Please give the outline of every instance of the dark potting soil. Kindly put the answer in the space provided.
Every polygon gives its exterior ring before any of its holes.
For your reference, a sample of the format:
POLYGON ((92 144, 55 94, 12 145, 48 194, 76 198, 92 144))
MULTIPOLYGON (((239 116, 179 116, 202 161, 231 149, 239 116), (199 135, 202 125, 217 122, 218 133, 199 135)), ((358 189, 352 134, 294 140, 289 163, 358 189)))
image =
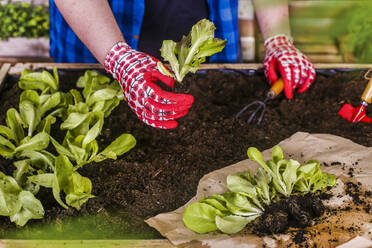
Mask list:
MULTIPOLYGON (((102 148, 107 145, 122 133, 132 133, 137 141, 137 147, 115 161, 107 160, 101 163, 87 165, 79 171, 82 175, 91 178, 93 185, 93 193, 96 197, 90 200, 78 211, 72 208, 65 210, 55 201, 50 190, 41 190, 37 196, 41 201, 45 209, 45 218, 41 220, 32 220, 23 228, 17 228, 10 222, 8 217, 0 217, 0 238, 112 239, 133 238, 161 238, 160 234, 145 223, 145 219, 160 213, 171 211, 185 204, 195 194, 198 182, 203 175, 247 158, 246 152, 248 147, 254 146, 261 150, 269 148, 298 131, 314 133, 329 133, 344 137, 366 146, 372 146, 372 124, 351 124, 340 117, 337 113, 344 103, 350 103, 355 106, 359 104, 359 98, 366 84, 362 72, 344 72, 329 77, 318 75, 314 84, 306 93, 298 94, 290 102, 282 95, 268 103, 267 110, 261 126, 249 125, 243 120, 236 120, 235 115, 247 104, 255 100, 263 100, 268 89, 262 72, 249 77, 241 73, 221 71, 208 71, 186 77, 185 84, 191 86, 187 91, 195 97, 195 102, 189 113, 179 121, 179 127, 173 130, 160 130, 149 127, 139 121, 124 101, 119 105, 105 122, 99 141, 102 148)), ((0 96, 2 106, 0 110, 0 124, 5 123, 6 110, 13 106, 17 109, 20 91, 15 83, 17 78, 7 77, 7 85, 0 96)), ((62 91, 66 91, 74 86, 78 76, 82 75, 84 71, 61 71, 60 81, 62 91)), ((0 170, 10 175, 14 169, 11 161, 0 158, 0 170)), ((372 113, 369 106, 367 112, 372 113)))
POLYGON ((265 209, 263 215, 256 219, 255 223, 253 225, 254 233, 260 236, 271 234, 283 233, 287 231, 289 227, 297 227, 302 228, 310 226, 313 224, 313 220, 314 218, 322 216, 325 210, 325 208, 321 200, 318 196, 312 195, 307 195, 303 196, 299 195, 292 195, 289 197, 281 200, 277 202, 273 203, 265 209))

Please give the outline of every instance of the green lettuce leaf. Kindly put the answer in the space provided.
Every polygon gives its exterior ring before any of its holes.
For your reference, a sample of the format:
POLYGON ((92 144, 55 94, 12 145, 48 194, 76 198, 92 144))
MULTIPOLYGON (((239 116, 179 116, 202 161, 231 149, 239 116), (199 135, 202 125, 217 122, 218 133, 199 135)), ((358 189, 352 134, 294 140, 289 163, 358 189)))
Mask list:
POLYGON ((50 134, 52 123, 53 125, 56 121, 56 119, 53 115, 49 115, 45 117, 45 118, 41 120, 37 128, 37 131, 42 132, 46 132, 44 133, 50 134))
POLYGON ((66 203, 70 206, 74 207, 78 210, 80 210, 81 205, 83 204, 89 199, 94 197, 95 196, 91 195, 92 188, 92 184, 89 178, 81 176, 79 173, 75 172, 72 174, 73 182, 73 187, 70 191, 66 196, 66 203))
POLYGON ((58 153, 58 154, 66 156, 70 159, 75 160, 75 158, 73 154, 69 149, 69 148, 66 147, 58 143, 58 141, 56 141, 53 137, 49 136, 50 139, 53 145, 58 153))
POLYGON ((83 113, 85 114, 79 113, 71 113, 65 121, 61 124, 61 129, 63 130, 67 130, 65 129, 71 130, 76 128, 88 119, 90 115, 89 113, 83 113))
POLYGON ((18 196, 18 199, 20 203, 21 207, 16 213, 10 216, 10 220, 20 226, 24 226, 30 219, 39 219, 43 218, 44 214, 44 210, 42 205, 41 203, 31 192, 27 191, 21 191, 18 196))
POLYGON ((120 156, 132 149, 136 144, 136 141, 134 137, 130 134, 123 134, 117 138, 108 146, 94 158, 95 163, 96 162, 100 162, 108 158, 115 159, 119 156, 120 156))
POLYGON ((193 231, 201 234, 216 231, 218 230, 216 223, 216 216, 225 216, 222 212, 216 208, 208 204, 196 202, 188 206, 185 211, 182 218, 184 223, 186 227, 193 231))
POLYGON ((24 131, 22 125, 24 125, 24 123, 21 117, 21 116, 16 109, 12 108, 8 110, 7 113, 6 123, 11 132, 11 136, 10 138, 15 141, 16 144, 19 145, 21 141, 24 137, 24 131))
POLYGON ((13 172, 13 176, 16 181, 17 181, 18 185, 22 186, 26 183, 27 179, 27 175, 28 177, 34 170, 31 165, 31 160, 27 159, 23 160, 20 160, 13 163, 16 168, 17 169, 13 172))
POLYGON ((41 186, 48 188, 52 188, 54 183, 55 177, 53 173, 46 173, 37 175, 31 176, 30 175, 27 179, 28 181, 41 186))
POLYGON ((52 109, 56 107, 61 103, 63 96, 61 92, 56 92, 50 95, 47 95, 47 97, 43 103, 42 101, 39 111, 40 111, 40 115, 42 118, 45 114, 45 113, 52 109))
POLYGON ((71 89, 70 92, 73 97, 74 101, 75 106, 76 105, 80 103, 81 102, 83 102, 83 99, 79 91, 75 90, 76 89, 71 89))
POLYGON ((97 138, 100 133, 101 133, 104 122, 104 113, 101 111, 95 111, 97 112, 93 112, 93 123, 94 123, 93 127, 89 129, 89 130, 86 134, 82 142, 82 148, 84 148, 85 149, 88 144, 97 138))
POLYGON ((224 233, 231 234, 237 233, 238 232, 245 228, 246 225, 258 217, 258 215, 256 216, 244 217, 235 215, 223 216, 223 217, 216 215, 216 219, 215 220, 217 228, 224 233))
POLYGON ((14 151, 15 153, 24 151, 29 150, 35 151, 39 151, 43 150, 47 148, 49 144, 49 136, 47 133, 43 132, 37 134, 36 135, 25 142, 21 145, 17 147, 16 148, 14 151))
POLYGON ((56 158, 54 174, 52 189, 53 195, 55 199, 60 205, 66 209, 68 209, 68 207, 62 200, 60 194, 61 191, 70 192, 70 190, 73 186, 72 175, 73 170, 73 166, 66 156, 61 155, 56 158))
POLYGON ((14 178, 10 176, 6 176, 4 173, 0 172, 0 215, 6 216, 10 216, 18 212, 21 208, 21 204, 18 199, 18 195, 22 190, 15 179, 14 178))
POLYGON ((228 210, 235 215, 244 216, 246 217, 249 216, 261 215, 263 211, 260 207, 255 204, 249 197, 240 193, 230 192, 226 192, 226 193, 219 195, 214 195, 211 197, 217 199, 221 202, 224 202, 228 210))
POLYGON ((335 175, 321 172, 320 163, 314 160, 311 160, 299 168, 298 173, 301 178, 295 185, 295 189, 301 192, 306 193, 312 192, 313 193, 319 190, 323 190, 329 186, 335 186, 337 178, 335 175))
POLYGON ((59 79, 52 76, 48 71, 38 72, 33 72, 27 69, 24 69, 21 75, 21 76, 20 80, 18 84, 21 89, 28 90, 40 90, 44 92, 46 92, 45 90, 52 92, 56 92, 58 90, 59 86, 59 79))
POLYGON ((20 114, 25 124, 28 129, 28 136, 30 136, 31 137, 38 124, 40 123, 41 119, 40 113, 34 103, 28 100, 23 100, 25 101, 20 102, 19 108, 20 110, 20 114))
POLYGON ((259 207, 263 210, 263 207, 260 202, 259 195, 256 188, 256 182, 254 181, 249 181, 250 175, 250 174, 247 170, 247 172, 232 174, 227 176, 227 188, 232 192, 239 193, 244 195, 248 197, 259 207))
POLYGON ((97 102, 102 101, 110 100, 114 98, 117 98, 118 91, 114 89, 106 88, 105 89, 101 89, 88 96, 87 100, 86 101, 88 105, 88 106, 92 106, 93 104, 97 102))
MULTIPOLYGON (((178 82, 182 82, 183 79, 188 72, 195 73, 199 68, 201 63, 206 62, 206 57, 210 56, 223 50, 227 41, 216 38, 214 38, 215 27, 213 23, 206 19, 202 19, 192 27, 192 29, 188 35, 183 37, 181 41, 177 42, 169 40, 164 40, 161 49, 161 54, 165 61, 169 62, 175 77, 178 82)), ((170 72, 163 66, 158 66, 159 70, 166 75, 170 72)))
POLYGON ((44 150, 40 151, 26 150, 21 152, 18 156, 20 158, 27 158, 31 160, 31 162, 32 166, 38 168, 38 169, 47 170, 48 168, 53 169, 54 169, 55 157, 54 155, 44 150))

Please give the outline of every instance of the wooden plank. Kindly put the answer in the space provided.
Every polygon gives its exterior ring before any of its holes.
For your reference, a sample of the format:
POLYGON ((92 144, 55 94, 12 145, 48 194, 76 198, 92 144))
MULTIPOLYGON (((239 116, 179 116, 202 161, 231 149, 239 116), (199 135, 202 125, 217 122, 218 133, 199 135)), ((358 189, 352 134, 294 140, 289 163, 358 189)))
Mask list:
POLYGON ((11 67, 11 64, 7 63, 3 63, 5 64, 0 64, 0 85, 1 85, 9 71, 11 67))
POLYGON ((9 63, 14 64, 22 62, 53 62, 53 59, 49 57, 20 57, 14 56, 10 57, 6 56, 0 56, 0 62, 9 63))
POLYGON ((164 239, 158 239, 156 240, 0 240, 0 247, 3 248, 60 248, 73 248, 77 247, 82 248, 145 248, 147 247, 152 248, 171 248, 175 247, 168 240, 164 239))

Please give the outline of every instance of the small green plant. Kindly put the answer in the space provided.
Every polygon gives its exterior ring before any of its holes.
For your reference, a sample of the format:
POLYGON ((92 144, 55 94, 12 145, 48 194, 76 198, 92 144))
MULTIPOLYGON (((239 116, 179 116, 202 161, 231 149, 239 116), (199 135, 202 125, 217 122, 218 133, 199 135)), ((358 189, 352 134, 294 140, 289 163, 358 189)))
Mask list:
POLYGON ((0 172, 0 215, 9 216, 10 220, 21 226, 25 225, 30 219, 38 219, 43 217, 44 211, 41 203, 35 196, 41 187, 51 188, 55 200, 64 208, 71 206, 78 209, 89 199, 93 197, 92 193, 92 184, 89 178, 84 177, 77 172, 79 168, 92 162, 100 162, 109 158, 114 159, 127 152, 135 146, 136 141, 131 134, 122 134, 104 149, 100 149, 99 145, 96 139, 101 132, 104 122, 104 118, 109 116, 111 112, 118 104, 122 95, 120 87, 116 81, 113 82, 108 78, 93 71, 88 71, 77 81, 77 86, 83 89, 83 97, 78 90, 74 89, 67 93, 60 92, 58 72, 54 68, 53 75, 46 71, 41 72, 23 71, 18 85, 23 91, 20 96, 19 111, 13 108, 7 111, 6 125, 0 125, 0 155, 9 159, 14 159, 15 170, 12 176, 6 175, 0 172), (64 131, 65 137, 61 144, 55 138, 51 128, 58 118, 61 123, 59 132, 64 131), (53 155, 50 143, 52 143, 57 153, 53 155), (62 192, 65 197, 64 201, 61 197, 62 192))
POLYGON ((186 209, 183 215, 183 221, 186 227, 197 233, 206 233, 219 230, 222 232, 230 234, 238 232, 244 228, 247 224, 263 214, 265 208, 271 204, 273 200, 278 200, 283 197, 289 197, 292 193, 300 194, 315 193, 328 187, 336 184, 336 175, 321 172, 319 161, 312 160, 301 166, 299 162, 291 159, 285 161, 283 151, 279 146, 274 146, 272 153, 272 159, 265 162, 261 154, 257 148, 250 147, 247 152, 249 158, 257 162, 261 166, 252 177, 249 171, 229 175, 227 178, 227 187, 229 191, 223 194, 215 194, 190 205, 186 209))
POLYGON ((169 72, 160 62, 158 65, 159 69, 165 74, 174 77, 178 82, 182 82, 183 78, 190 72, 195 73, 199 68, 201 63, 205 62, 207 57, 219 52, 223 50, 227 41, 216 38, 214 36, 215 27, 213 23, 206 19, 202 19, 192 27, 192 29, 188 35, 183 37, 181 41, 177 42, 170 40, 164 40, 161 49, 161 55, 165 61, 169 62, 173 72, 169 72))
POLYGON ((9 0, 5 4, 0 1, 0 40, 15 37, 24 37, 29 38, 48 37, 49 35, 49 15, 48 6, 36 6, 31 3, 27 3, 13 2, 9 0))

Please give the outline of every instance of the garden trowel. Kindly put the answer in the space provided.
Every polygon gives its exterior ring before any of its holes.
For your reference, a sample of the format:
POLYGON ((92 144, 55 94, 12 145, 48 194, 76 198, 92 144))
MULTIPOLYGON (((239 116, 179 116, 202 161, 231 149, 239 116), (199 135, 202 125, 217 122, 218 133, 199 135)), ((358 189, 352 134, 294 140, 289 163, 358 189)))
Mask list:
POLYGON ((361 97, 361 105, 358 107, 354 107, 350 104, 346 104, 342 107, 338 113, 340 115, 345 119, 352 123, 362 122, 365 123, 370 123, 372 120, 371 118, 367 116, 365 110, 368 105, 372 102, 372 78, 366 78, 367 74, 372 70, 370 70, 366 73, 365 78, 370 80, 361 97))

